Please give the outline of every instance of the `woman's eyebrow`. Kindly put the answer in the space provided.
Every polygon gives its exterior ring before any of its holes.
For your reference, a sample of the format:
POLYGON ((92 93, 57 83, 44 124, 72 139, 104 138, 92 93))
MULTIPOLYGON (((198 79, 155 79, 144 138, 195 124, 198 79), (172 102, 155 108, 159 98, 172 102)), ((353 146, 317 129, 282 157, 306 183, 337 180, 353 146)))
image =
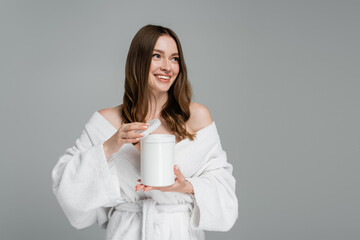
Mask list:
MULTIPOLYGON (((161 53, 164 54, 164 51, 158 49, 155 49, 153 50, 161 53)), ((177 53, 173 53, 169 56, 180 55, 177 53)))

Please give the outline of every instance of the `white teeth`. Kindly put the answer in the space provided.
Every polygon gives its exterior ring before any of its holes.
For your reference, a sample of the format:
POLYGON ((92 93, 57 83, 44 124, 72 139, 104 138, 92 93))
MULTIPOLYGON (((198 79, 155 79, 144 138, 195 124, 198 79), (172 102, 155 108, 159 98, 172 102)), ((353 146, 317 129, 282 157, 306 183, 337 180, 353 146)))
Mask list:
POLYGON ((159 78, 165 79, 169 79, 170 77, 158 75, 155 75, 159 78))

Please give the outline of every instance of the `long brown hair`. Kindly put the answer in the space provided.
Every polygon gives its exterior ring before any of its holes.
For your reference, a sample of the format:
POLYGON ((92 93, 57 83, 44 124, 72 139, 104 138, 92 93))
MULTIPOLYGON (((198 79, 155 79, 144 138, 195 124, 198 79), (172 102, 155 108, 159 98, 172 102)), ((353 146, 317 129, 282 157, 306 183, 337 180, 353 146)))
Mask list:
POLYGON ((167 102, 162 106, 161 115, 166 122, 172 132, 179 135, 182 140, 188 137, 192 141, 197 134, 192 134, 186 131, 185 124, 190 117, 190 107, 192 93, 190 84, 188 80, 186 67, 180 42, 176 34, 170 29, 165 27, 154 25, 146 25, 139 30, 134 37, 131 43, 127 57, 125 69, 125 90, 123 98, 123 104, 121 110, 122 119, 123 123, 140 122, 145 122, 148 111, 148 103, 150 99, 151 93, 149 89, 148 80, 150 66, 154 47, 159 37, 165 35, 170 36, 176 43, 179 55, 179 72, 177 77, 168 91, 168 97, 167 102))

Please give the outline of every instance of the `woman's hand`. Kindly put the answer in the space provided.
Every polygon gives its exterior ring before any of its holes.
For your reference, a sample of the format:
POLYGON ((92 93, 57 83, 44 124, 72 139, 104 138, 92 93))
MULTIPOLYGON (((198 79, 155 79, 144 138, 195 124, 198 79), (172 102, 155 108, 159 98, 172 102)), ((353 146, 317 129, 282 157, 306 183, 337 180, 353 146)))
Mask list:
MULTIPOLYGON (((190 193, 194 193, 193 187, 191 183, 185 179, 178 167, 175 164, 174 168, 174 172, 176 176, 175 183, 172 185, 164 187, 156 187, 146 186, 142 184, 137 184, 136 187, 136 191, 143 190, 145 193, 145 191, 154 190, 159 190, 165 192, 173 192, 190 193)), ((139 179, 138 182, 141 182, 141 179, 139 179)))
POLYGON ((134 122, 135 123, 122 124, 121 126, 116 133, 103 144, 106 158, 109 159, 111 155, 119 150, 124 144, 129 143, 135 143, 139 141, 142 136, 143 138, 144 134, 143 133, 135 132, 135 130, 145 130, 147 129, 149 125, 148 123, 134 122))

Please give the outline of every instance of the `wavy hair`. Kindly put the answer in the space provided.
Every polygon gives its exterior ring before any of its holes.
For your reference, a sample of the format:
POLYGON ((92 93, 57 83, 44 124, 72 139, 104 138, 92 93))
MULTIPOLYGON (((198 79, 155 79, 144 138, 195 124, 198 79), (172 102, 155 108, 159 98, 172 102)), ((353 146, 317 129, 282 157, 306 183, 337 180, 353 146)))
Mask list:
POLYGON ((190 117, 190 106, 192 94, 191 86, 188 80, 186 67, 180 42, 176 34, 170 29, 165 27, 154 25, 146 25, 139 30, 134 37, 131 43, 127 57, 125 69, 125 81, 123 103, 121 110, 122 119, 123 123, 140 122, 145 122, 148 111, 148 104, 150 100, 151 93, 149 89, 148 80, 150 66, 154 47, 159 37, 166 35, 171 37, 176 43, 179 55, 179 72, 177 77, 168 91, 168 97, 167 101, 163 106, 160 114, 167 124, 172 132, 178 135, 182 139, 188 138, 193 141, 196 133, 192 134, 186 131, 185 124, 190 117))

